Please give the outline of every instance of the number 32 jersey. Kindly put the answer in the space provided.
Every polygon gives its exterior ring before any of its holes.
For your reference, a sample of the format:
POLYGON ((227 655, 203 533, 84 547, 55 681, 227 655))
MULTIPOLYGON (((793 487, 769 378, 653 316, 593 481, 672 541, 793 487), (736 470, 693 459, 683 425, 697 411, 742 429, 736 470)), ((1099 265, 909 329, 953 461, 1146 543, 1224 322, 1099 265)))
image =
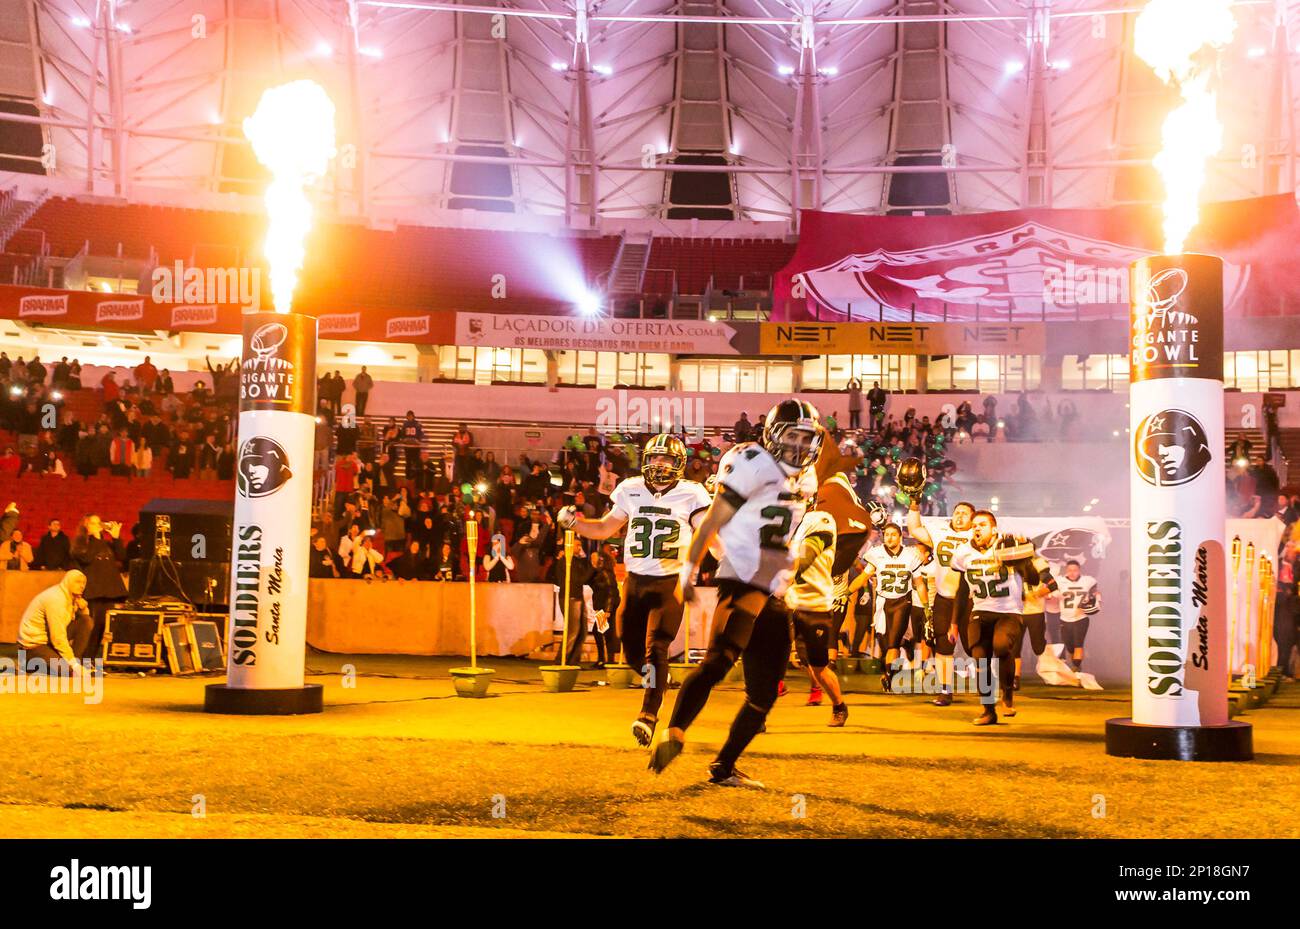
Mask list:
POLYGON ((793 556, 790 549, 791 540, 807 509, 807 501, 817 492, 816 477, 812 467, 789 476, 768 451, 756 443, 742 443, 732 447, 720 460, 716 491, 737 508, 735 516, 719 530, 724 552, 716 575, 717 579, 730 579, 773 593, 783 592, 790 579, 793 556))
POLYGON ((696 481, 680 480, 657 494, 646 485, 643 477, 635 476, 619 483, 611 495, 611 513, 626 519, 624 550, 624 560, 628 573, 651 577, 673 576, 679 573, 692 539, 691 519, 695 513, 707 509, 711 502, 708 492, 696 481))

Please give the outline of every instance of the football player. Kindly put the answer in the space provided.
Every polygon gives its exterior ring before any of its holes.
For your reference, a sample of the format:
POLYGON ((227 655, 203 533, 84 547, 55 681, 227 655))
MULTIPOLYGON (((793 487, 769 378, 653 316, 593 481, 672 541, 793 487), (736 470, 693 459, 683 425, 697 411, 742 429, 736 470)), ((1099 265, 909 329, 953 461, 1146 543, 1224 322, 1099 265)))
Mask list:
POLYGON ((683 440, 670 434, 658 434, 647 442, 642 457, 641 476, 627 478, 613 489, 609 513, 597 520, 578 516, 575 507, 564 507, 556 516, 560 526, 588 539, 605 539, 625 531, 623 551, 627 573, 615 620, 626 662, 643 674, 644 695, 641 713, 631 726, 634 737, 642 747, 650 745, 663 699, 669 684, 669 648, 679 632, 685 608, 680 588, 682 558, 711 500, 703 485, 683 478, 687 457, 683 440))
POLYGON ((832 700, 831 727, 844 727, 848 714, 837 676, 830 665, 832 649, 835 643, 835 581, 832 573, 837 551, 837 532, 835 519, 826 511, 820 508, 807 511, 791 544, 795 555, 795 577, 785 596, 786 603, 793 613, 793 621, 797 640, 802 643, 807 668, 817 692, 824 691, 832 700))
POLYGON ((922 560, 919 576, 925 582, 923 587, 919 584, 912 586, 911 627, 914 666, 919 667, 932 658, 934 639, 932 617, 932 607, 936 589, 935 576, 937 564, 929 547, 923 543, 916 543, 915 547, 922 560))
POLYGON ((887 522, 882 531, 882 542, 862 554, 863 572, 852 582, 859 587, 874 577, 876 581, 877 614, 883 612, 885 624, 882 660, 884 665, 881 681, 883 690, 887 693, 891 691, 893 672, 903 638, 910 625, 913 588, 919 588, 923 600, 928 597, 924 579, 919 575, 924 561, 916 546, 903 546, 902 529, 896 524, 887 522))
POLYGON ((1100 597, 1095 579, 1082 573, 1079 561, 1071 560, 1066 563, 1064 579, 1059 583, 1061 604, 1061 632, 1064 656, 1070 660, 1073 670, 1077 673, 1081 670, 1084 657, 1084 641, 1088 632, 1090 617, 1100 610, 1100 597))
POLYGON ((961 546, 969 542, 973 533, 972 523, 975 510, 973 505, 965 501, 955 504, 948 526, 933 534, 922 523, 919 510, 919 494, 909 491, 910 500, 906 523, 908 532, 917 542, 927 545, 933 552, 936 563, 935 578, 936 591, 931 616, 936 656, 941 688, 933 703, 939 707, 952 704, 955 679, 954 658, 956 642, 964 639, 971 601, 959 583, 952 593, 947 593, 953 553, 961 546))
POLYGON ((1013 689, 1014 667, 1012 648, 1019 639, 1026 584, 1038 585, 1038 575, 1031 562, 1033 549, 1029 543, 998 534, 996 518, 992 512, 980 509, 973 516, 971 541, 957 548, 952 554, 944 594, 955 597, 960 581, 966 581, 972 606, 963 644, 967 653, 980 664, 977 674, 983 711, 973 722, 980 726, 996 724, 998 720, 997 695, 991 677, 991 665, 994 658, 998 658, 1002 713, 1009 717, 1015 715, 1013 689))
POLYGON ((710 782, 725 786, 763 786, 734 767, 739 755, 764 725, 783 678, 791 646, 789 615, 782 599, 792 576, 791 540, 816 489, 816 478, 809 466, 816 458, 822 435, 817 409, 807 402, 792 399, 777 403, 766 416, 759 442, 740 443, 728 450, 720 461, 716 496, 692 540, 682 571, 682 593, 689 602, 694 596, 692 578, 715 535, 721 536, 723 551, 716 574, 718 600, 713 622, 713 637, 703 662, 685 678, 676 700, 667 731, 652 753, 649 767, 659 774, 683 749, 685 732, 706 704, 713 687, 720 682, 743 653, 746 699, 736 716, 727 739, 710 768, 710 782))
MULTIPOLYGON (((835 595, 832 610, 834 633, 828 648, 828 660, 833 663, 844 636, 842 630, 850 610, 849 575, 854 566, 857 555, 864 546, 873 525, 882 525, 887 515, 884 507, 874 501, 864 506, 848 478, 860 459, 829 442, 824 442, 814 466, 818 482, 817 507, 830 515, 834 520, 836 532, 835 558, 832 568, 835 595)), ((808 704, 820 705, 821 693, 814 676, 808 704)))
POLYGON ((1015 670, 1012 690, 1020 691, 1021 680, 1023 640, 1027 631, 1034 655, 1040 657, 1046 649, 1046 628, 1045 609, 1050 598, 1056 593, 1058 585, 1050 570, 1050 565, 1040 552, 1035 550, 1031 560, 1038 573, 1039 583, 1025 590, 1021 635, 1013 647, 1015 670))

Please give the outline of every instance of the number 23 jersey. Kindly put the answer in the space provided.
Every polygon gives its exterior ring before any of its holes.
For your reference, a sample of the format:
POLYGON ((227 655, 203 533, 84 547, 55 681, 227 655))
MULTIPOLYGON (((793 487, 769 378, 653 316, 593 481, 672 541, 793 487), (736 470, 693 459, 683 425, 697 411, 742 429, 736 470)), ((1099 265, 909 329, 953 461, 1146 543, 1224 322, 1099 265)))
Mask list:
POLYGON ((611 513, 626 518, 624 560, 628 573, 652 577, 672 576, 679 573, 692 539, 691 520, 695 513, 706 510, 711 503, 708 491, 696 481, 680 480, 657 494, 646 485, 643 477, 635 476, 623 481, 616 486, 611 496, 611 513))
POLYGON ((735 580, 774 594, 789 582, 793 558, 790 548, 791 540, 807 509, 806 501, 816 493, 816 478, 812 467, 790 476, 763 447, 754 443, 741 443, 727 450, 719 464, 717 493, 737 508, 737 512, 720 530, 724 553, 715 577, 735 580))
POLYGON ((969 542, 957 548, 953 554, 950 565, 952 570, 963 572, 973 601, 973 611, 984 612, 1021 614, 1024 606, 1024 585, 1021 573, 1001 563, 995 556, 992 548, 982 551, 977 549, 969 542))

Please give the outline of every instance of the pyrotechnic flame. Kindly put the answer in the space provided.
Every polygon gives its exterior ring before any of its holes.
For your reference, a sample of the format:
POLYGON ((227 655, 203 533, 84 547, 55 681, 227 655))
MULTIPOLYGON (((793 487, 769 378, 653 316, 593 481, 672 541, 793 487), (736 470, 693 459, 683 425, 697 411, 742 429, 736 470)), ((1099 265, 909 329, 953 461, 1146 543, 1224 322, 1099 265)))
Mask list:
POLYGON ((305 253, 305 239, 312 225, 312 206, 306 191, 325 174, 329 162, 335 155, 335 107, 323 88, 313 81, 300 80, 268 89, 263 94, 253 115, 244 120, 243 128, 258 159, 273 175, 264 195, 270 220, 263 252, 270 266, 272 300, 276 312, 289 313, 305 253))
POLYGON ((1154 70, 1159 79, 1177 88, 1184 102, 1168 114, 1162 128, 1162 148, 1153 163, 1165 184, 1164 219, 1165 254, 1180 254, 1187 236, 1199 217, 1199 194, 1205 178, 1205 163, 1222 148, 1223 129, 1216 112, 1216 95, 1209 85, 1217 57, 1214 53, 1231 42, 1236 24, 1232 14, 1232 0, 1149 0, 1135 22, 1135 53, 1154 70))

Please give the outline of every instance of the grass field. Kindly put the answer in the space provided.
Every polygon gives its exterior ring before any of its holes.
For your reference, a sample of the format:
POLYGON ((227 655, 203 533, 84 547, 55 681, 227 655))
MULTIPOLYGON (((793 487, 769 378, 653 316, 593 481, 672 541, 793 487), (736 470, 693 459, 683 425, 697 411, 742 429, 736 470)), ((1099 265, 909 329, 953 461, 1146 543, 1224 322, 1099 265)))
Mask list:
POLYGON ((662 777, 653 776, 627 730, 639 706, 640 692, 595 685, 599 675, 587 672, 573 694, 545 694, 534 666, 522 661, 490 661, 499 670, 488 700, 457 699, 446 671, 455 660, 311 654, 311 679, 326 685, 326 713, 296 718, 222 717, 202 713, 204 679, 109 676, 100 705, 88 705, 77 695, 7 694, 0 696, 0 726, 14 745, 0 759, 0 837, 461 836, 1300 837, 1293 799, 1300 795, 1300 687, 1282 691, 1268 706, 1242 717, 1255 725, 1256 762, 1231 766, 1137 761, 1107 757, 1103 749, 1104 720, 1129 713, 1127 692, 1084 692, 1027 684, 1016 719, 994 728, 973 728, 974 698, 942 710, 918 697, 882 695, 875 684, 856 677, 847 729, 827 730, 828 707, 806 708, 803 675, 791 674, 792 692, 780 701, 741 766, 767 783, 768 790, 729 790, 704 784, 705 769, 742 697, 738 684, 723 685, 691 732, 689 749, 662 777), (343 687, 343 666, 355 666, 355 687, 343 687))

